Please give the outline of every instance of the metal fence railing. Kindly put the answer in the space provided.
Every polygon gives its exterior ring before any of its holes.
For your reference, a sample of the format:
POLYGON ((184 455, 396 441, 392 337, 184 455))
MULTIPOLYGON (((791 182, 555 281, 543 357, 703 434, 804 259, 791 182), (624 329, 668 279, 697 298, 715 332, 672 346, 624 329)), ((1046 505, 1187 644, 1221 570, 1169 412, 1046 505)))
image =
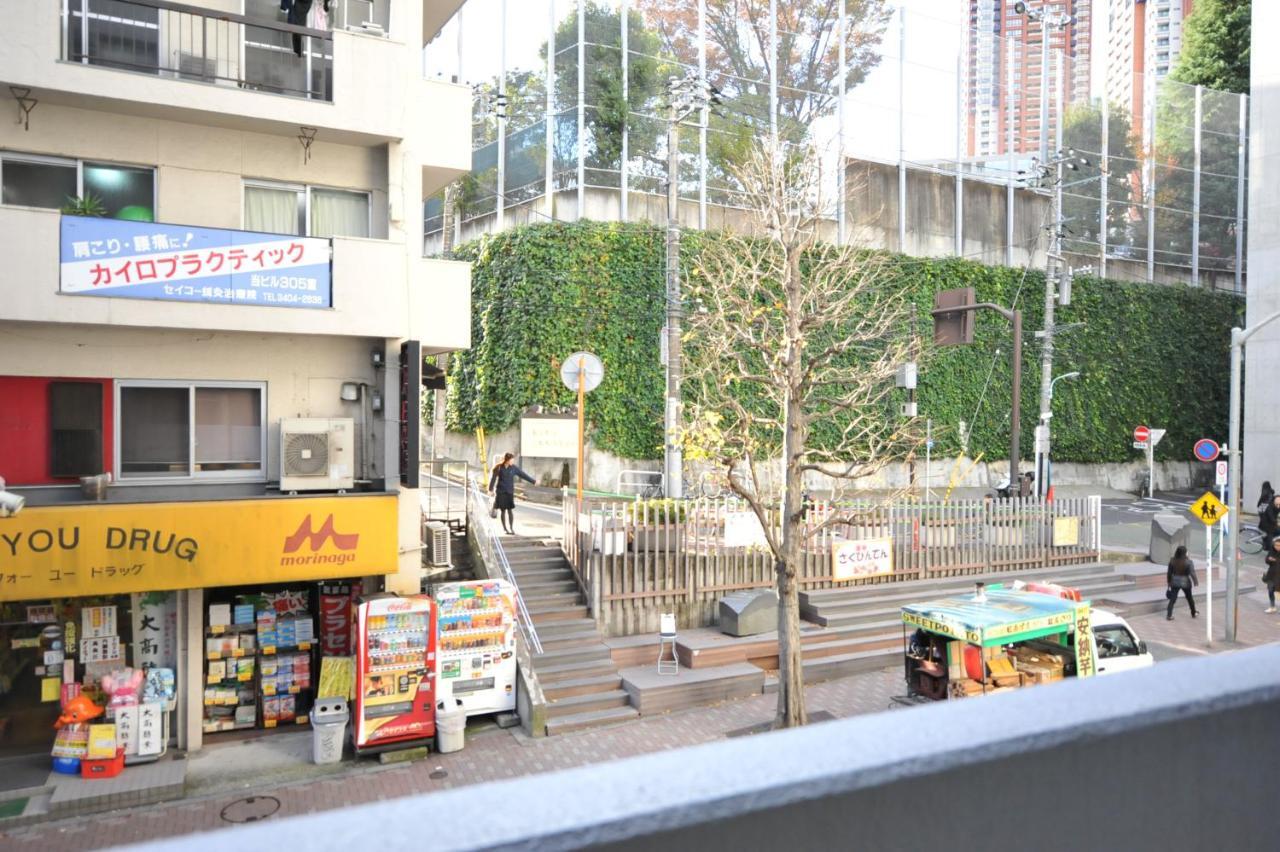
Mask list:
POLYGON ((517 579, 510 565, 499 535, 496 522, 490 517, 488 498, 478 479, 472 476, 468 484, 467 519, 468 532, 473 535, 482 559, 491 573, 496 570, 515 587, 520 630, 528 646, 535 655, 543 652, 536 628, 528 611, 517 579))
MULTIPOLYGON (((820 150, 832 186, 825 189, 832 239, 920 255, 952 254, 1009 266, 1040 265, 1047 249, 1042 211, 1026 196, 1033 159, 1069 147, 1089 161, 1063 188, 1067 262, 1126 280, 1177 281, 1244 292, 1249 95, 1181 84, 1170 77, 1176 54, 1141 71, 1113 64, 1121 53, 1096 47, 1087 59, 1082 39, 1103 9, 1084 10, 1043 59, 1041 25, 988 3, 964 15, 958 3, 876 5, 849 3, 844 21, 829 2, 818 11, 767 3, 705 4, 698 0, 573 2, 563 0, 468 0, 423 52, 427 74, 473 85, 472 166, 452 219, 460 241, 513 226, 562 218, 666 222, 666 80, 689 73, 721 89, 720 106, 691 117, 680 136, 678 187, 686 225, 732 227, 745 190, 733 176, 742 138, 772 136, 820 150), (867 187, 858 169, 865 164, 896 167, 896 179, 867 187), (464 45, 495 42, 496 61, 475 61, 464 45), (1100 65, 1105 86, 1092 84, 1091 66, 1100 65), (927 185, 913 186, 907 175, 930 176, 927 185), (782 53, 772 63, 762 50, 771 45, 782 53), (786 32, 789 21, 804 34, 786 32)), ((444 223, 440 196, 426 203, 426 245, 433 251, 444 223)))
MULTIPOLYGON (((903 581, 1017 571, 1099 561, 1101 554, 1101 499, 1085 498, 978 500, 812 505, 806 513, 807 535, 798 572, 801 590, 841 587, 878 587, 903 581), (834 551, 841 543, 869 539, 889 540, 892 553, 892 573, 841 582, 834 577, 834 551)), ((683 628, 712 624, 718 599, 731 591, 774 587, 774 561, 757 518, 746 505, 732 499, 630 501, 585 500, 580 508, 570 496, 562 503, 563 547, 598 625, 610 636, 656 631, 660 614, 674 612, 683 628)))
POLYGON ((163 0, 62 0, 62 60, 187 80, 226 85, 330 102, 333 95, 333 56, 331 32, 259 17, 219 11, 163 0))

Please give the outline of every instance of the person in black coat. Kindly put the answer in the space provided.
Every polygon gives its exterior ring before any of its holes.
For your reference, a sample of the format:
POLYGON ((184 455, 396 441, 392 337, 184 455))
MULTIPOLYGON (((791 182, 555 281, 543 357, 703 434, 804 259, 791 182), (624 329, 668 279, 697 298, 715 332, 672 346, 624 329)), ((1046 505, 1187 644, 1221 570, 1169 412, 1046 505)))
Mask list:
POLYGON ((1192 587, 1198 584, 1193 561, 1187 556, 1187 550, 1185 546, 1179 546, 1167 568, 1167 620, 1173 620, 1173 610, 1180 590, 1184 593, 1191 610, 1191 614, 1194 619, 1198 614, 1192 594, 1192 587))
POLYGON ((1273 496, 1269 504, 1259 513, 1259 529, 1264 533, 1264 548, 1269 551, 1280 530, 1280 496, 1273 496))
POLYGON ((1266 610, 1267 614, 1277 612, 1275 593, 1280 584, 1280 538, 1273 540, 1271 548, 1266 553, 1265 562, 1267 567, 1262 579, 1266 585, 1269 599, 1269 606, 1266 610))
POLYGON ((1271 504, 1275 496, 1275 492, 1271 485, 1270 481, 1264 481, 1261 486, 1260 495, 1256 504, 1257 511, 1259 515, 1271 504))
POLYGON ((489 492, 494 495, 493 507, 501 516, 504 530, 509 534, 515 535, 513 513, 515 502, 515 482, 517 476, 531 483, 537 482, 515 464, 513 453, 506 453, 502 462, 493 468, 489 484, 489 492))

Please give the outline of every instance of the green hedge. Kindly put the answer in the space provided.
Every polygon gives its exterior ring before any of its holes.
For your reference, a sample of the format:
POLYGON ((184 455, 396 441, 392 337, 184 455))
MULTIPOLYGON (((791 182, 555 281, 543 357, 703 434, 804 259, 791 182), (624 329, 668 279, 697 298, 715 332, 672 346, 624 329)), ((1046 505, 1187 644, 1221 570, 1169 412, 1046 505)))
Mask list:
MULTIPOLYGON (((458 249, 457 256, 473 262, 472 348, 450 360, 448 421, 450 429, 499 431, 516 424, 528 405, 570 409, 576 401, 558 379, 559 360, 580 348, 596 352, 605 363, 606 379, 587 401, 595 445, 625 458, 648 459, 661 457, 664 373, 659 365, 659 334, 665 318, 663 231, 650 225, 583 222, 528 226, 485 237, 458 249)), ((1138 422, 1169 430, 1157 453, 1158 458, 1190 460, 1192 443, 1204 436, 1222 439, 1226 430, 1228 329, 1242 318, 1243 303, 1231 296, 1184 286, 1160 286, 1077 277, 1071 306, 1058 309, 1057 322, 1085 324, 1058 336, 1055 375, 1078 369, 1080 379, 1058 382, 1054 403, 1054 456, 1058 461, 1103 462, 1134 460, 1130 431, 1138 422)), ((973 346, 932 350, 921 368, 918 393, 920 415, 934 421, 937 456, 960 452, 958 424, 964 420, 970 429, 969 454, 1001 459, 1007 455, 1010 369, 1008 323, 988 311, 981 313, 973 346)), ((1043 274, 961 260, 894 257, 894 263, 917 308, 916 326, 926 340, 931 336, 929 313, 936 290, 973 285, 979 300, 1008 305, 1017 295, 1024 314, 1023 449, 1030 458, 1038 405, 1040 345, 1032 332, 1042 327, 1043 274)), ((685 264, 692 262, 700 239, 715 239, 712 233, 686 240, 685 264)))

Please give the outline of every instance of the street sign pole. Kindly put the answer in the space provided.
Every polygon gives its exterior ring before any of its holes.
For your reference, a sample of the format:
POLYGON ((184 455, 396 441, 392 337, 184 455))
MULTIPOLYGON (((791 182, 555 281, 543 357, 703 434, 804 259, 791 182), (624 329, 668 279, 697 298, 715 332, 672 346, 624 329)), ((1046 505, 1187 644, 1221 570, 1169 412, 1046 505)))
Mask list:
POLYGON ((1206 639, 1208 644, 1212 645, 1212 599, 1213 571, 1212 537, 1213 525, 1206 525, 1206 605, 1206 639))
POLYGON ((578 359, 577 380, 577 416, 578 438, 577 481, 577 497, 578 511, 581 512, 583 498, 584 454, 584 414, 586 378, 585 373, 585 357, 581 355, 578 359))
POLYGON ((1208 490, 1191 506, 1190 513, 1205 525, 1206 539, 1206 642, 1212 645, 1212 602, 1213 580, 1213 557, 1212 538, 1213 528, 1226 520, 1230 512, 1230 508, 1216 497, 1212 490, 1208 490))

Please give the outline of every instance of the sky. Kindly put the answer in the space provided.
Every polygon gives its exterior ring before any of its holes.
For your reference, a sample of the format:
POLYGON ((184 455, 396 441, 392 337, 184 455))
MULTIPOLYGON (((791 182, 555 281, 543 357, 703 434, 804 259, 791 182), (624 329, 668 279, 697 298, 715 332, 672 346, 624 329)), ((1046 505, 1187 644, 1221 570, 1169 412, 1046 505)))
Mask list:
MULTIPOLYGON (((887 4, 901 10, 907 32, 905 58, 899 69, 899 18, 895 15, 882 40, 883 59, 863 83, 848 93, 845 104, 846 150, 850 155, 889 161, 897 160, 899 145, 899 118, 897 108, 900 72, 905 95, 901 135, 903 152, 909 162, 928 162, 957 156, 957 73, 964 45, 968 0, 899 0, 887 4)), ((460 44, 456 19, 424 54, 427 76, 459 74, 463 81, 472 83, 496 77, 503 60, 503 39, 497 38, 502 0, 468 0, 460 15, 464 23, 460 44)), ((507 0, 506 68, 531 68, 541 63, 538 53, 546 40, 550 22, 547 4, 541 0, 507 0)), ((1101 92, 1108 0, 1096 0, 1093 42, 1095 46, 1092 89, 1101 92)), ((839 121, 834 117, 814 123, 814 135, 820 145, 835 147, 839 121)), ((576 8, 576 0, 555 0, 554 20, 562 20, 576 8)))

